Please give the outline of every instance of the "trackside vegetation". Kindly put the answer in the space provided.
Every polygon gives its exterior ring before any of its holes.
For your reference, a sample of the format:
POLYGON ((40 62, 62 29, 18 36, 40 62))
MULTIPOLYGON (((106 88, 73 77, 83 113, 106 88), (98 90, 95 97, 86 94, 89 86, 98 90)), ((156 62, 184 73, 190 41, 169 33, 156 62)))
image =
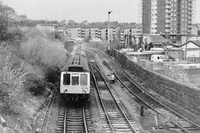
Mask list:
MULTIPOLYGON (((55 92, 58 84, 59 78, 60 70, 64 65, 67 58, 68 51, 66 50, 67 46, 64 47, 64 43, 62 39, 59 39, 55 33, 51 33, 46 31, 40 31, 35 28, 26 25, 22 25, 20 18, 24 16, 17 15, 15 11, 11 8, 7 6, 0 2, 0 117, 3 117, 7 123, 7 127, 5 128, 0 127, 0 132, 13 132, 28 133, 34 131, 36 127, 36 122, 40 112, 39 111, 45 106, 45 102, 51 92, 55 92)), ((31 20, 28 21, 31 23, 31 20)))

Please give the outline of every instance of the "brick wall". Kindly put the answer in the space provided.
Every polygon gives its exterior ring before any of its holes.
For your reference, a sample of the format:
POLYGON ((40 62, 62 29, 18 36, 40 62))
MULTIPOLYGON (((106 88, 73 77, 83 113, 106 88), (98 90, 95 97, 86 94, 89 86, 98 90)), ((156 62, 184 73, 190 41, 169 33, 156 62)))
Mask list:
POLYGON ((200 115, 200 91, 185 85, 179 83, 162 76, 146 69, 136 63, 131 61, 123 54, 117 51, 114 50, 110 53, 112 53, 112 56, 114 56, 116 60, 120 63, 122 67, 127 69, 132 74, 138 77, 143 81, 142 84, 142 85, 148 93, 151 89, 152 90, 156 92, 172 102, 177 104, 186 109, 198 115, 200 115))

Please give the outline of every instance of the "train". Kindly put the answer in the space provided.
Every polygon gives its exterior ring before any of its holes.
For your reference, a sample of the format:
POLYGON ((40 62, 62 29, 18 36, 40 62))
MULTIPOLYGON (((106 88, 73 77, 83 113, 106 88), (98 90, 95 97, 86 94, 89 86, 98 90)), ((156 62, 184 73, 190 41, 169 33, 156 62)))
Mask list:
POLYGON ((79 101, 86 100, 88 101, 90 98, 90 72, 86 56, 84 44, 79 43, 81 44, 76 44, 67 61, 65 66, 61 72, 60 85, 60 93, 61 97, 66 98, 67 98, 67 100, 79 101))

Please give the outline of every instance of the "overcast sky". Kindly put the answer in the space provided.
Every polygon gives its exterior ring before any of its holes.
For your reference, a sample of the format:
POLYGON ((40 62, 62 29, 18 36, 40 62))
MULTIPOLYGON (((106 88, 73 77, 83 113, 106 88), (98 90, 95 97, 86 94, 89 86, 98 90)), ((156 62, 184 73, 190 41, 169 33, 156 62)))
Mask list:
MULTIPOLYGON (((5 4, 11 7, 19 14, 23 14, 27 15, 28 18, 33 19, 39 19, 56 20, 60 21, 64 19, 68 20, 71 19, 77 22, 82 22, 83 20, 87 20, 90 22, 107 21, 108 17, 107 12, 109 11, 113 11, 110 16, 110 20, 112 21, 127 22, 138 22, 138 0, 4 0, 0 0, 1 1, 5 4)), ((200 23, 200 0, 196 0, 196 22, 200 23)))

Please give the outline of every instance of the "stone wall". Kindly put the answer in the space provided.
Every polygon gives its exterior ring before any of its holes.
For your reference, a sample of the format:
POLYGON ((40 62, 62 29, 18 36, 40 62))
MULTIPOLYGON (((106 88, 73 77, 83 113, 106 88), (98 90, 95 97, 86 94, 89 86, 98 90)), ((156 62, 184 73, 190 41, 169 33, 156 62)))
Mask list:
POLYGON ((170 79, 162 76, 145 68, 130 60, 123 54, 117 51, 113 50, 112 52, 112 56, 114 56, 117 61, 121 64, 122 68, 126 68, 132 74, 142 80, 142 85, 145 89, 145 91, 149 92, 152 90, 161 95, 172 102, 175 103, 188 110, 195 114, 200 115, 200 91, 198 90, 185 85, 181 84, 170 79))

